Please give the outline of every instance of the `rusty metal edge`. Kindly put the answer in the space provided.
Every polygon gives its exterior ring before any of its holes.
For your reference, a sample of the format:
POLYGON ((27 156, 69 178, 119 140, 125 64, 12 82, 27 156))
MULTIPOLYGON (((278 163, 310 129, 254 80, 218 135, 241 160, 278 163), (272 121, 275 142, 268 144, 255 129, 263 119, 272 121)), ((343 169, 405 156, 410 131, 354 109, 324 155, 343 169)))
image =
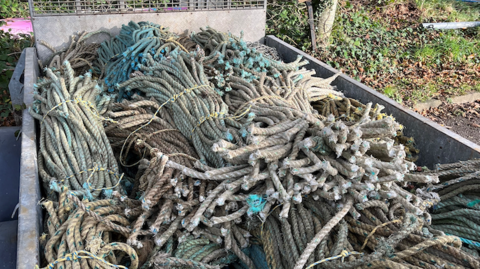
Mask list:
MULTIPOLYGON (((342 73, 332 84, 338 86, 338 90, 344 92, 347 96, 358 99, 362 102, 372 102, 385 106, 385 112, 395 117, 399 122, 405 126, 405 134, 414 137, 420 150, 420 156, 418 164, 427 166, 433 168, 435 164, 454 162, 476 158, 480 158, 480 146, 472 142, 407 108, 369 87, 342 73)), ((305 68, 315 70, 318 76, 323 77, 329 77, 335 74, 339 73, 339 71, 319 60, 288 44, 274 36, 268 35, 265 39, 265 45, 276 48, 280 56, 286 63, 295 60, 299 54, 310 63, 305 68)))
POLYGON ((38 240, 41 233, 42 211, 38 202, 41 196, 39 179, 37 165, 37 138, 34 118, 29 114, 28 109, 33 103, 33 85, 36 81, 38 72, 38 68, 36 52, 34 48, 27 48, 25 52, 24 97, 24 102, 28 108, 23 111, 21 142, 20 182, 19 193, 19 211, 18 222, 17 245, 17 269, 31 269, 40 264, 39 242, 38 240))

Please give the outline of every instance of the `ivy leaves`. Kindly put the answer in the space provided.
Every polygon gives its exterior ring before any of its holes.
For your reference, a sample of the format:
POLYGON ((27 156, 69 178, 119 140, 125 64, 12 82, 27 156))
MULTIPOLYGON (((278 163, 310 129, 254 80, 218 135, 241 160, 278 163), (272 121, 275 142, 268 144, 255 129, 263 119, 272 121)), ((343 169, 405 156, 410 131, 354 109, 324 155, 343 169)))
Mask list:
POLYGON ((292 43, 300 49, 305 50, 311 46, 311 43, 309 39, 309 28, 307 12, 305 5, 297 3, 293 1, 283 1, 278 3, 270 2, 268 3, 267 18, 267 28, 266 30, 267 34, 272 34, 290 43, 292 43))
MULTIPOLYGON (((22 35, 18 38, 14 38, 9 32, 0 31, 0 126, 6 126, 14 124, 13 117, 11 116, 12 106, 8 86, 10 79, 12 76, 17 62, 24 48, 33 46, 33 39, 28 35, 22 35)), ((21 107, 15 107, 16 110, 21 110, 21 107)))
POLYGON ((29 16, 28 5, 28 3, 22 2, 18 0, 0 0, 0 13, 2 18, 25 18, 29 16))

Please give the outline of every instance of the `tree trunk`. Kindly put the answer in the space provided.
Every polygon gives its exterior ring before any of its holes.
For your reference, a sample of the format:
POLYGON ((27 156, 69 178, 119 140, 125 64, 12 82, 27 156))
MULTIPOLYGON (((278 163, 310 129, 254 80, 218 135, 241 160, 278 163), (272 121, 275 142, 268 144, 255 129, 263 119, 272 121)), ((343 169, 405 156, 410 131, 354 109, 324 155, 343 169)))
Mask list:
POLYGON ((338 0, 331 0, 332 2, 327 6, 325 8, 321 14, 319 18, 318 25, 318 40, 319 40, 318 44, 322 47, 326 48, 329 44, 329 40, 335 19, 335 15, 338 2, 338 0))

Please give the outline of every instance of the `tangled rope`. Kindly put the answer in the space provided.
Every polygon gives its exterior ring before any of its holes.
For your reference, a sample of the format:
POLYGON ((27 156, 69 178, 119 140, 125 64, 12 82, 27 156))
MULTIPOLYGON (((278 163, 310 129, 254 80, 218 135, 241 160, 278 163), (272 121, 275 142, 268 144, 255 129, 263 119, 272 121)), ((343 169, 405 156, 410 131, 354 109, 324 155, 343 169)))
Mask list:
MULTIPOLYGON (((97 54, 96 52, 99 47, 99 44, 93 43, 87 43, 88 39, 99 34, 106 34, 110 36, 109 31, 98 30, 100 31, 86 32, 76 35, 72 35, 68 48, 58 51, 50 45, 44 41, 40 41, 40 44, 52 51, 52 54, 46 62, 46 66, 54 70, 58 70, 62 69, 63 63, 68 60, 73 70, 75 70, 76 75, 85 73, 86 71, 93 72, 94 70, 94 64, 92 64, 96 59, 97 54)), ((39 60, 40 69, 43 69, 43 64, 39 60)))
MULTIPOLYGON (((109 120, 102 116, 112 99, 108 96, 99 96, 102 90, 92 78, 90 72, 80 77, 74 77, 74 72, 68 61, 63 66, 65 71, 63 75, 59 73, 55 74, 51 68, 46 70, 47 77, 35 85, 34 104, 29 111, 32 116, 41 122, 40 135, 40 152, 38 156, 39 173, 46 189, 60 193, 63 187, 70 189, 77 195, 82 195, 91 200, 98 198, 101 193, 106 197, 110 197, 113 190, 120 191, 119 185, 121 177, 115 157, 102 126, 102 121, 109 120)), ((55 197, 54 193, 50 192, 49 198, 55 197)))
POLYGON ((424 191, 434 191, 440 194, 441 202, 436 205, 432 214, 432 227, 443 231, 447 234, 458 236, 468 248, 463 248, 479 258, 480 242, 480 235, 479 231, 480 223, 479 215, 480 205, 480 197, 479 193, 480 185, 480 173, 478 172, 480 167, 480 159, 449 164, 438 165, 436 170, 426 171, 420 174, 435 175, 441 179, 439 185, 430 185, 422 189, 424 191))
POLYGON ((246 41, 247 45, 249 49, 255 48, 257 52, 261 53, 264 56, 272 60, 276 61, 280 61, 281 59, 276 50, 277 49, 272 48, 260 43, 261 42, 250 42, 246 41))
MULTIPOLYGON (((129 79, 133 72, 139 70, 138 66, 146 61, 145 57, 148 55, 155 59, 166 55, 175 48, 179 47, 186 50, 177 40, 179 37, 173 34, 160 25, 148 22, 144 22, 136 23, 132 21, 127 25, 123 25, 119 35, 110 40, 104 42, 98 50, 99 57, 98 62, 98 69, 101 70, 101 78, 105 73, 105 84, 107 85, 109 92, 114 92, 117 85, 129 79)), ((130 97, 133 93, 123 91, 122 87, 119 87, 118 101, 130 97)), ((184 38, 182 41, 186 42, 184 38)))
POLYGON ((71 267, 76 268, 86 268, 114 264, 118 264, 123 257, 128 257, 131 262, 130 268, 134 269, 138 267, 139 261, 135 250, 127 244, 118 242, 112 242, 115 233, 126 235, 131 231, 124 227, 129 225, 130 223, 121 212, 123 206, 116 205, 115 201, 108 199, 103 199, 91 202, 82 203, 73 193, 65 189, 60 195, 58 202, 54 204, 52 201, 46 201, 42 203, 48 213, 49 217, 46 222, 48 230, 47 238, 44 241, 45 257, 49 265, 46 267, 53 268, 56 266, 59 268, 71 267), (122 251, 118 257, 112 252, 115 250, 122 251), (87 256, 78 256, 78 254, 84 254, 87 256), (91 252, 86 252, 87 248, 91 252))
MULTIPOLYGON (((362 103, 357 100, 350 98, 346 98, 337 93, 337 94, 332 93, 327 95, 324 94, 319 96, 312 104, 313 108, 320 112, 322 116, 334 115, 337 120, 339 119, 350 122, 356 122, 361 120, 367 105, 362 103)), ((386 145, 391 150, 391 146, 393 146, 393 142, 398 145, 403 145, 406 156, 406 160, 414 162, 418 159, 418 155, 420 151, 416 148, 414 138, 403 135, 403 127, 397 133, 393 141, 389 141, 386 145)), ((373 109, 370 110, 369 115, 372 120, 380 120, 388 116, 381 111, 385 108, 381 105, 376 104, 373 109)), ((396 153, 395 151, 391 151, 387 156, 388 158, 394 157, 396 153)))
POLYGON ((380 106, 365 105, 345 97, 330 85, 336 76, 325 79, 314 77, 315 72, 301 68, 307 63, 300 58, 288 64, 264 56, 266 49, 249 45, 240 38, 208 28, 188 37, 178 37, 160 26, 148 22, 132 23, 122 27, 120 35, 101 45, 96 72, 105 72, 106 92, 89 75, 75 77, 67 61, 59 73, 47 68, 47 78, 37 83, 36 105, 30 111, 42 123, 39 162, 40 174, 50 192, 43 204, 49 216, 45 223, 48 234, 42 237, 47 267, 70 268, 126 267, 131 268, 221 268, 228 265, 238 268, 437 268, 480 268, 474 253, 461 250, 462 240, 474 240, 470 237, 450 236, 436 229, 428 210, 441 199, 432 189, 419 189, 413 193, 404 188, 407 184, 436 184, 446 175, 464 176, 476 168, 476 163, 454 168, 454 172, 412 173, 416 166, 406 159, 405 146, 394 142, 403 128, 393 118, 382 114, 380 106))

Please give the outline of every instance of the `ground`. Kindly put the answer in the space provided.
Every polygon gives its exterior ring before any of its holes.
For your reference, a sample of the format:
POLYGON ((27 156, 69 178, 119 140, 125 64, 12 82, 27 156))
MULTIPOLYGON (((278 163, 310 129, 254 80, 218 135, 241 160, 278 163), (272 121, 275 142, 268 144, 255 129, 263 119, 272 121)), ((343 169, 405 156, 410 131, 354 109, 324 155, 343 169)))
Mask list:
POLYGON ((475 102, 460 104, 454 104, 444 103, 440 106, 436 108, 431 108, 420 113, 448 129, 464 137, 477 144, 480 144, 480 100, 473 101, 475 102))

